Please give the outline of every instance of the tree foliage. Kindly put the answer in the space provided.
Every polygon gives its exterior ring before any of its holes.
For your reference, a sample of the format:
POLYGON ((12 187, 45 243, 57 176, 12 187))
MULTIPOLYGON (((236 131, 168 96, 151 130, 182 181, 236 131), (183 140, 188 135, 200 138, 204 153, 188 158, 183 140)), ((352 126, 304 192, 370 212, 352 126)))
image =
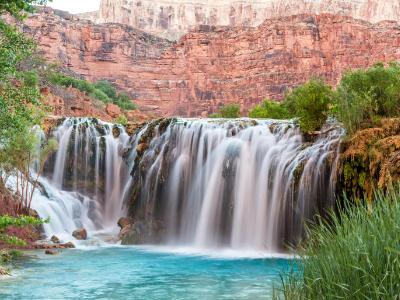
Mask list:
POLYGON ((0 217, 0 240, 10 245, 17 246, 25 246, 26 242, 19 238, 5 233, 8 228, 12 226, 14 227, 37 226, 42 225, 50 220, 43 220, 30 216, 23 216, 13 217, 5 215, 0 217))
POLYGON ((43 5, 47 3, 49 1, 45 0, 0 0, 0 14, 8 13, 15 17, 19 19, 23 19, 26 15, 26 13, 33 12, 35 4, 36 5, 43 5))
POLYGON ((117 105, 124 110, 133 110, 137 108, 127 93, 122 91, 118 93, 115 87, 109 82, 105 80, 100 80, 93 84, 85 80, 75 78, 56 72, 51 72, 48 76, 48 80, 52 83, 58 85, 66 87, 73 87, 85 93, 91 97, 100 101, 106 104, 109 103, 113 103, 117 105))
POLYGON ((291 116, 299 117, 299 123, 302 130, 307 131, 311 131, 320 130, 321 128, 326 122, 333 100, 333 93, 330 87, 321 80, 317 79, 313 79, 303 85, 296 88, 285 96, 284 105, 291 116))
POLYGON ((253 118, 272 119, 283 119, 290 118, 290 114, 289 113, 284 105, 275 101, 266 99, 262 104, 257 105, 252 109, 251 109, 249 113, 249 117, 253 118))
POLYGON ((356 70, 347 72, 343 77, 337 89, 335 96, 335 114, 338 120, 342 122, 349 133, 354 133, 356 130, 374 125, 377 120, 384 117, 395 117, 400 116, 400 67, 398 63, 393 63, 386 67, 382 64, 377 64, 371 68, 363 70, 356 70))
POLYGON ((225 105, 220 108, 218 113, 212 114, 208 117, 215 118, 239 118, 240 116, 240 106, 236 104, 228 104, 230 105, 225 105))

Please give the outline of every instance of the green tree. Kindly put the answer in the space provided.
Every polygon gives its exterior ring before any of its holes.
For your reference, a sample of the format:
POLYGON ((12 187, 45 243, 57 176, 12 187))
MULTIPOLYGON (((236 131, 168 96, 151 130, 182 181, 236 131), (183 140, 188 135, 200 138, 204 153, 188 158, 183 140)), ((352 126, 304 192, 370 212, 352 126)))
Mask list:
POLYGON ((321 80, 317 79, 313 79, 302 85, 296 88, 285 96, 284 105, 289 114, 292 116, 298 117, 300 126, 303 131, 311 131, 320 130, 327 120, 333 101, 333 90, 321 80))
POLYGON ((356 70, 347 72, 343 77, 337 90, 335 97, 335 114, 338 120, 342 122, 347 130, 350 134, 354 133, 356 130, 374 125, 375 122, 381 118, 388 117, 395 117, 400 116, 400 66, 396 63, 391 63, 387 68, 382 64, 377 64, 371 68, 364 70, 356 70))
POLYGON ((285 119, 290 118, 290 117, 289 113, 284 105, 275 101, 266 99, 268 100, 263 100, 263 103, 257 105, 251 109, 249 113, 249 117, 253 118, 274 119, 285 119))
POLYGON ((228 104, 230 105, 225 105, 220 108, 218 113, 212 114, 208 117, 213 118, 239 118, 240 116, 240 106, 236 104, 228 104))
POLYGON ((36 5, 43 5, 47 3, 49 1, 45 0, 0 0, 0 14, 8 13, 15 17, 19 19, 23 19, 26 15, 26 13, 33 12, 35 4, 36 5))

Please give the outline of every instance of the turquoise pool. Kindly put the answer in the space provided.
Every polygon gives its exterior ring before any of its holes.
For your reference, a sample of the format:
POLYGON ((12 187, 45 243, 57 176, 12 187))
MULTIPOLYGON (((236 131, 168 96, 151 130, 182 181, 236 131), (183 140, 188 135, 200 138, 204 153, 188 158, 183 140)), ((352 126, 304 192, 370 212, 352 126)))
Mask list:
POLYGON ((134 299, 189 299, 193 300, 202 299, 268 299, 272 297, 273 286, 279 286, 280 280, 279 275, 289 269, 290 261, 283 258, 255 258, 251 259, 241 258, 224 258, 215 256, 175 253, 146 248, 100 247, 84 250, 80 249, 66 250, 56 256, 45 256, 42 251, 33 253, 33 258, 19 262, 12 277, 0 280, 0 299, 134 299))

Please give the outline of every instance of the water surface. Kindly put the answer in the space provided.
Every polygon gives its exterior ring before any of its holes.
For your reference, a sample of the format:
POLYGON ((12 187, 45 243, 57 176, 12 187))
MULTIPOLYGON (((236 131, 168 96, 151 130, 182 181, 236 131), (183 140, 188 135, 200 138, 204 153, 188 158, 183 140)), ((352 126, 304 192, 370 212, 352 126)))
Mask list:
POLYGON ((233 254, 224 259, 217 254, 213 256, 206 256, 164 251, 149 248, 97 247, 97 248, 65 250, 58 256, 45 256, 42 251, 32 253, 37 257, 19 262, 13 277, 0 280, 0 299, 134 299, 253 299, 271 299, 273 286, 279 286, 279 275, 289 269, 289 261, 284 258, 234 258, 233 254))

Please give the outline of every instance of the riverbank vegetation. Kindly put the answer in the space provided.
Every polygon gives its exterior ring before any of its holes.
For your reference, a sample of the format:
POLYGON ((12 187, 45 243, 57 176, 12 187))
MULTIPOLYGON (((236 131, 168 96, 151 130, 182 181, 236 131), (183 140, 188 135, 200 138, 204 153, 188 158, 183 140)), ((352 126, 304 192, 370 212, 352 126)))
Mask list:
POLYGON ((270 118, 277 119, 298 118, 300 126, 304 131, 319 131, 329 116, 335 117, 338 121, 342 123, 348 134, 352 135, 359 130, 372 127, 378 124, 382 118, 400 117, 400 64, 392 63, 387 66, 379 63, 368 69, 351 70, 344 74, 337 88, 333 90, 321 80, 314 79, 288 92, 282 102, 278 103, 268 100, 250 110, 249 116, 255 118, 270 118))
POLYGON ((301 250, 302 259, 296 266, 300 272, 294 272, 283 278, 283 294, 287 300, 296 299, 394 299, 400 295, 400 242, 398 235, 400 224, 400 188, 397 187, 388 192, 377 192, 374 196, 374 200, 372 204, 365 201, 356 206, 346 205, 336 214, 332 214, 329 222, 324 220, 309 230, 309 236, 305 248, 301 250))
MULTIPOLYGON (((30 239, 32 231, 22 232, 22 228, 40 226, 44 221, 33 215, 30 205, 36 180, 32 178, 30 168, 35 161, 40 166, 40 159, 37 154, 40 143, 33 129, 35 125, 39 125, 46 110, 40 103, 40 84, 35 71, 23 69, 24 62, 31 59, 36 49, 35 43, 19 32, 17 28, 0 20, 0 151, 0 248, 19 247, 26 246, 25 237, 30 239), (10 177, 17 177, 17 190, 13 195, 8 189, 6 183, 10 177)), ((8 13, 18 19, 23 19, 26 13, 32 11, 34 4, 44 4, 45 1, 20 0, 0 2, 0 14, 8 13)), ((3 264, 14 257, 13 251, 3 250, 0 254, 0 274, 5 273, 3 264)))

